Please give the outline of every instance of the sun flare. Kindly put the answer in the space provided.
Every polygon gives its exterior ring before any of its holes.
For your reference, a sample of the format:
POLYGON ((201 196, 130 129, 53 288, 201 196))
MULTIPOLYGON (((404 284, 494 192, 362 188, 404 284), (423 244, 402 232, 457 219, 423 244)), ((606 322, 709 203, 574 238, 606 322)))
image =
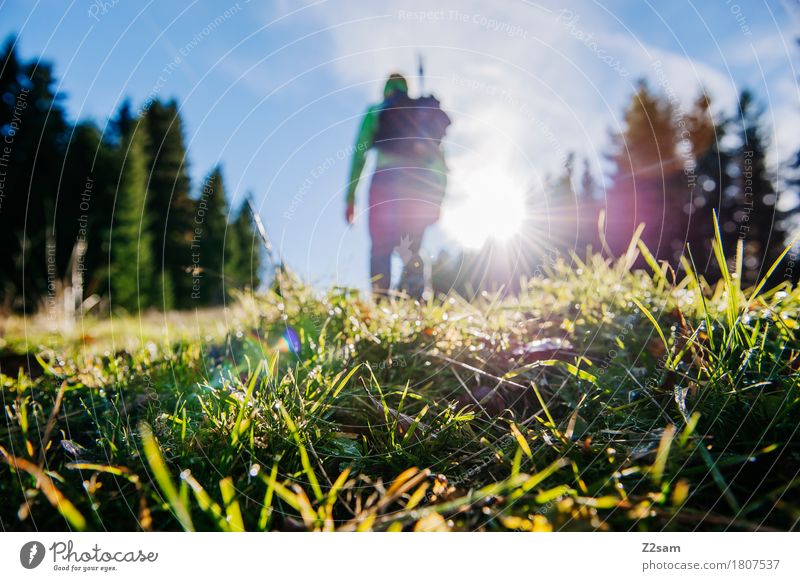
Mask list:
POLYGON ((515 179, 512 173, 503 167, 495 166, 483 166, 464 172, 463 176, 453 184, 453 195, 452 200, 443 213, 442 224, 447 234, 464 247, 472 249, 481 248, 489 238, 500 241, 506 240, 520 231, 525 215, 524 189, 520 181, 515 179))

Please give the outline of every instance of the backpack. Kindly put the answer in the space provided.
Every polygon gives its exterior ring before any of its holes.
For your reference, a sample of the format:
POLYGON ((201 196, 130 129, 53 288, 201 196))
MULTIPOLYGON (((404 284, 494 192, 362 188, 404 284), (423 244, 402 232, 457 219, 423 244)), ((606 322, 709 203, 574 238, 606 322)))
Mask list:
POLYGON ((440 144, 451 121, 447 114, 441 109, 439 101, 433 96, 425 96, 418 98, 411 98, 405 93, 396 93, 384 101, 378 120, 378 126, 373 145, 381 152, 419 159, 443 157, 440 144))

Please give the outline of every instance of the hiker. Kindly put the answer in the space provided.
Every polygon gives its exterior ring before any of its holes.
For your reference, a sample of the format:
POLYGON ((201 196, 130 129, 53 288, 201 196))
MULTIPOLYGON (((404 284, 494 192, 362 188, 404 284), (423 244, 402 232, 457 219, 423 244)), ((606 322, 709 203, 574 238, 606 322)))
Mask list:
POLYGON ((397 251, 404 265, 399 288, 413 298, 421 298, 424 288, 424 265, 419 253, 425 229, 438 220, 446 186, 447 172, 441 141, 451 121, 434 96, 409 97, 407 80, 399 74, 391 74, 385 85, 383 102, 368 108, 360 128, 355 146, 347 192, 345 217, 348 224, 353 224, 356 191, 369 149, 374 149, 378 152, 369 192, 369 231, 371 239, 370 271, 374 296, 388 295, 391 283, 391 257, 397 251))

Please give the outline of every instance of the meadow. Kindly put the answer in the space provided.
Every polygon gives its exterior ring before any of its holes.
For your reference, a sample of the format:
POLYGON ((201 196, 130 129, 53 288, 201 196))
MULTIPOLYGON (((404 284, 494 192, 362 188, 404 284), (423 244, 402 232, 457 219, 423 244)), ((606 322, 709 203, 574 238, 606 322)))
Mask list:
POLYGON ((79 321, 75 328, 54 335, 34 318, 7 320, 0 357, 4 423, 0 431, 0 522, 4 531, 112 530, 331 531, 571 531, 800 530, 800 392, 800 343, 799 338, 800 290, 789 283, 740 289, 741 256, 725 258, 717 244, 716 259, 723 278, 710 286, 687 258, 679 273, 657 262, 636 239, 625 256, 612 260, 599 255, 563 257, 541 266, 545 276, 528 279, 518 297, 483 291, 470 302, 454 294, 417 302, 399 297, 375 303, 346 288, 318 292, 284 270, 268 292, 242 295, 225 309, 79 321))

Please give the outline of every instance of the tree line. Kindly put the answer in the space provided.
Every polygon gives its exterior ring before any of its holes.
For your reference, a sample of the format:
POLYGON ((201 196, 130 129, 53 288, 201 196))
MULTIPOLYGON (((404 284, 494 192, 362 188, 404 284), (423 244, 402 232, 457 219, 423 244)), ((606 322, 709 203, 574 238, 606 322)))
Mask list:
MULTIPOLYGON (((764 275, 791 240, 791 233, 798 227, 799 206, 780 204, 781 195, 798 192, 800 157, 784 162, 780 172, 768 163, 769 140, 762 107, 750 91, 741 91, 734 111, 713 114, 711 97, 702 90, 688 111, 666 90, 656 90, 644 79, 639 82, 624 111, 620 130, 612 132, 604 161, 611 169, 607 175, 596 177, 585 159, 582 170, 575 168, 575 155, 567 154, 561 174, 548 179, 543 187, 531 189, 528 196, 529 216, 520 234, 501 248, 491 240, 478 252, 440 255, 433 267, 434 290, 445 291, 451 288, 468 295, 485 289, 519 288, 520 279, 540 273, 555 256, 584 256, 589 248, 609 256, 623 255, 640 223, 645 225, 641 238, 655 258, 678 271, 686 261, 710 283, 722 276, 713 254, 712 241, 715 237, 714 214, 718 218, 722 247, 734 272, 738 244, 743 248, 741 275, 743 285, 752 285, 764 275)), ((798 279, 796 247, 773 275, 770 285, 798 279)), ((645 266, 645 259, 640 256, 636 266, 645 266)))
POLYGON ((213 167, 195 192, 189 176, 183 123, 177 101, 151 100, 136 113, 126 100, 102 129, 92 121, 69 122, 51 65, 40 60, 20 61, 13 38, 6 41, 0 56, 0 209, 0 307, 5 312, 65 308, 72 312, 97 304, 134 313, 147 309, 184 309, 222 304, 233 290, 259 287, 264 257, 246 197, 234 212, 230 210, 221 166, 213 167))
MULTIPOLYGON (((222 304, 233 290, 259 287, 265 258, 246 199, 231 212, 221 168, 216 166, 194 188, 189 177, 183 122, 177 101, 148 100, 138 112, 126 100, 102 128, 92 121, 69 122, 51 65, 40 60, 20 61, 13 38, 5 42, 0 58, 0 308, 4 312, 66 309, 73 312, 95 305, 135 312, 150 308, 169 310, 222 304)), ((655 258, 678 270, 686 259, 711 283, 720 276, 713 254, 714 214, 718 217, 724 253, 733 261, 738 244, 743 246, 742 284, 752 284, 763 275, 788 242, 797 225, 798 207, 780 205, 781 194, 800 190, 800 153, 779 172, 767 162, 769 143, 763 108, 751 92, 743 90, 733 111, 712 113, 711 96, 702 91, 688 110, 663 86, 657 90, 641 79, 624 110, 620 130, 612 132, 604 161, 609 173, 596 176, 587 160, 578 169, 574 154, 566 155, 559 173, 528 192, 528 216, 520 234, 500 248, 491 239, 480 252, 441 253, 433 266, 433 290, 444 292, 453 289, 467 295, 483 289, 519 287, 521 278, 538 275, 554 256, 583 256, 588 249, 618 256, 624 252, 640 223, 646 225, 641 237, 655 258)), ((796 251, 772 280, 798 280, 796 251)))

